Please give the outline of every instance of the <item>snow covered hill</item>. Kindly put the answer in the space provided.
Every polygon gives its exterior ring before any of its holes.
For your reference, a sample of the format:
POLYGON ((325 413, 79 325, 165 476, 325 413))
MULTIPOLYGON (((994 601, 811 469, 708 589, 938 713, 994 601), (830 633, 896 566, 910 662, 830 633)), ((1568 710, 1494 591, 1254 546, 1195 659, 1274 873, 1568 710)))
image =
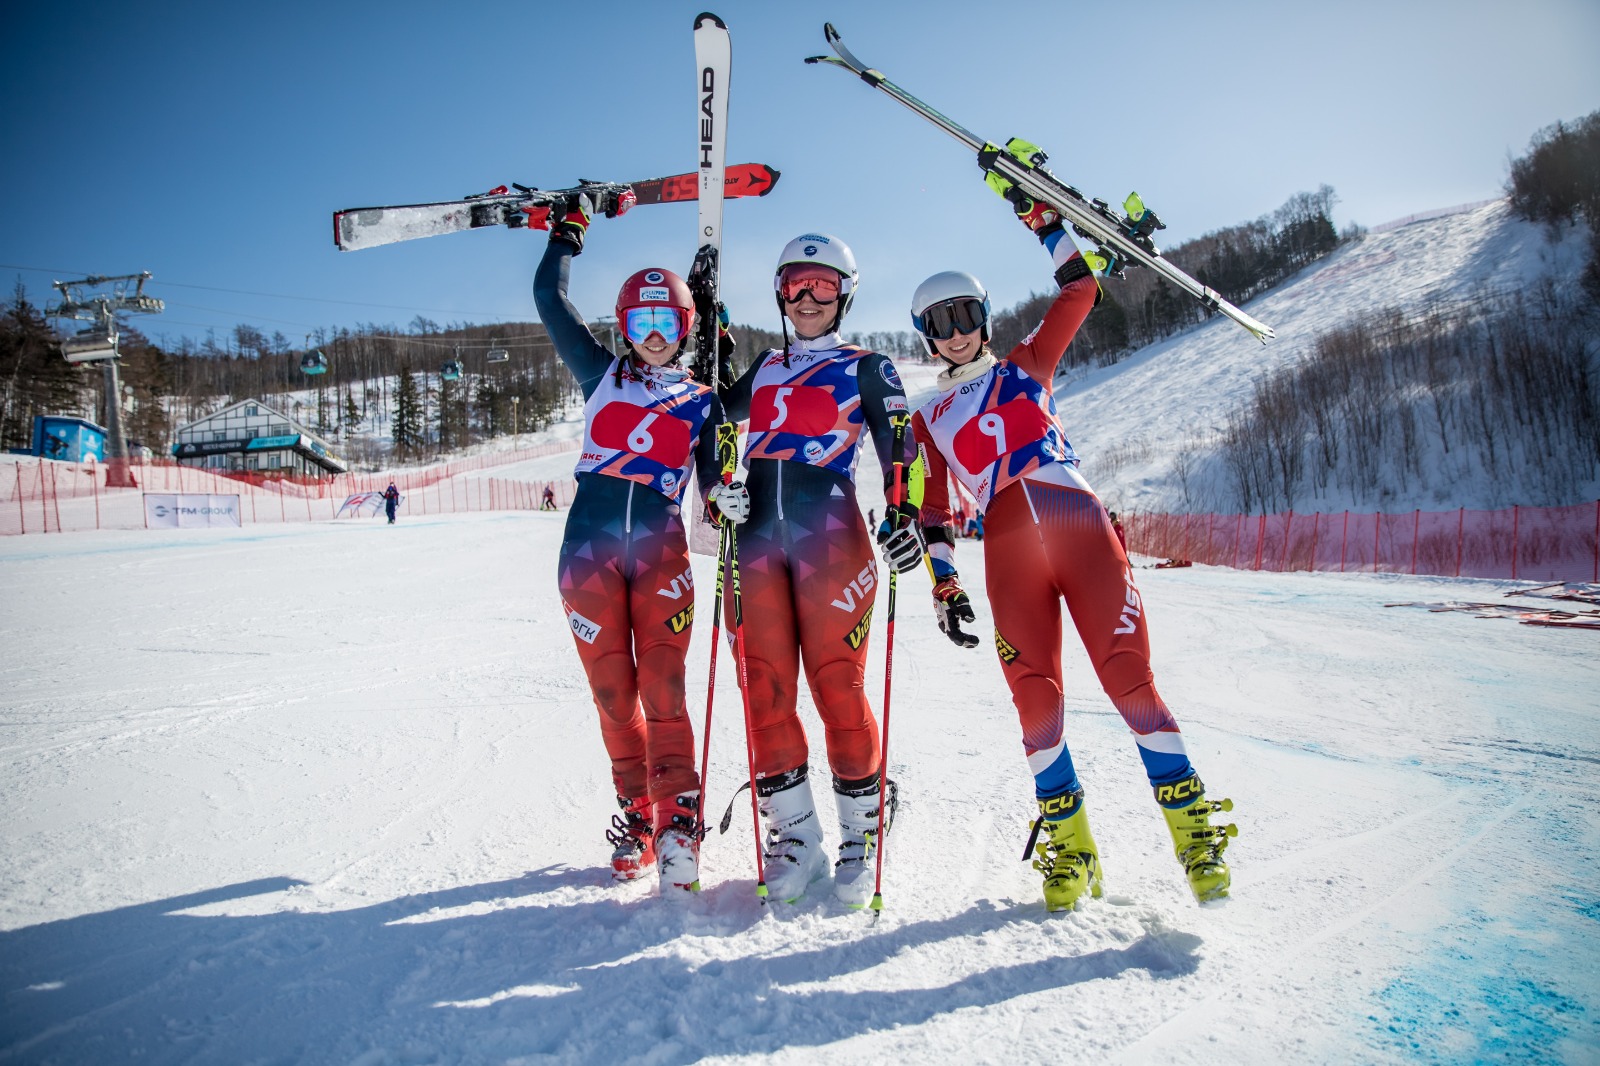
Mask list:
MULTIPOLYGON (((0 539, 0 869, 0 1063, 292 1063, 895 1062, 1594 1062, 1600 1054, 1600 791, 1594 635, 1394 607, 1392 601, 1499 598, 1503 583, 1347 575, 1141 570, 1159 677, 1211 791, 1236 801, 1235 898, 1204 910, 1190 900, 1125 728, 1068 642, 1069 729, 1108 872, 1107 897, 1071 914, 1046 914, 1036 873, 1019 859, 1033 806, 1014 713, 991 651, 956 652, 934 628, 924 582, 906 578, 899 603, 890 763, 905 798, 889 845, 882 919, 840 909, 825 889, 795 906, 757 904, 747 807, 706 846, 703 893, 682 907, 607 880, 602 831, 614 810, 592 705, 554 587, 562 515, 531 512, 211 531, 85 533, 0 539)), ((744 773, 739 704, 725 652, 718 680, 709 805, 720 813, 744 773)), ((701 721, 711 632, 702 620, 689 660, 690 715, 701 721)), ((989 616, 979 552, 961 549, 982 626, 989 616)), ((875 706, 881 697, 882 632, 867 677, 875 706)), ((695 559, 702 602, 712 586, 707 558, 695 559)), ((802 697, 814 745, 821 727, 802 697)))
MULTIPOLYGON (((1246 306, 1246 311, 1274 327, 1278 338, 1264 346, 1220 315, 1204 325, 1144 348, 1122 363, 1078 373, 1057 388, 1057 402, 1069 437, 1084 460, 1082 469, 1112 509, 1181 511, 1186 475, 1190 497, 1206 501, 1227 498, 1222 465, 1202 461, 1231 416, 1249 400, 1254 381, 1268 371, 1294 363, 1311 351, 1316 337, 1363 314, 1391 306, 1412 311, 1434 303, 1454 304, 1533 287, 1546 277, 1576 279, 1588 254, 1586 235, 1574 231, 1552 244, 1544 227, 1515 218, 1503 200, 1433 216, 1391 229, 1383 226, 1246 306), (1193 440, 1201 444, 1183 471, 1177 454, 1193 440)), ((1452 486, 1450 506, 1495 507, 1504 505, 1470 482, 1452 486)), ((1434 500, 1396 501, 1396 510, 1435 506, 1434 500)), ((1599 476, 1590 487, 1600 497, 1599 476)))

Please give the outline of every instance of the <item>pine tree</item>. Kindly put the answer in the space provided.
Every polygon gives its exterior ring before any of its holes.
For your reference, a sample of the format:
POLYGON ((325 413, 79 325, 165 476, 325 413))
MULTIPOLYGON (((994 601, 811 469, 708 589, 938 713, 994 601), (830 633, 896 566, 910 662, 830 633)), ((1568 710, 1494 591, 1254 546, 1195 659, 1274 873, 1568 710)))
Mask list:
POLYGON ((31 443, 33 417, 48 414, 81 414, 80 386, 82 378, 77 369, 62 357, 57 340, 41 312, 26 299, 25 291, 19 282, 9 305, 0 312, 0 448, 27 448, 31 443))
POLYGON ((355 400, 353 388, 346 388, 343 418, 344 427, 347 432, 358 427, 362 419, 361 412, 355 400))
POLYGON ((396 396, 396 409, 393 425, 393 439, 398 452, 403 456, 408 456, 421 448, 423 440, 422 433, 422 413, 417 384, 407 363, 401 363, 396 396))

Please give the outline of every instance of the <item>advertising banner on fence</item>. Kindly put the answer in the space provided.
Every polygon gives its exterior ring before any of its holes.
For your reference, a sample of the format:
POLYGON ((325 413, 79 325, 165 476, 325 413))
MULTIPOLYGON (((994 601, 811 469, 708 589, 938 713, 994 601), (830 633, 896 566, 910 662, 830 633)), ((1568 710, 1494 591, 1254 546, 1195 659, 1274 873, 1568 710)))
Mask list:
MULTIPOLYGON (((384 493, 373 491, 348 496, 337 512, 334 518, 369 516, 377 516, 384 508, 384 493)), ((397 507, 404 503, 405 496, 398 496, 396 503, 397 507)))
POLYGON ((148 494, 143 495, 147 528, 186 528, 241 527, 240 499, 237 495, 189 494, 148 494))

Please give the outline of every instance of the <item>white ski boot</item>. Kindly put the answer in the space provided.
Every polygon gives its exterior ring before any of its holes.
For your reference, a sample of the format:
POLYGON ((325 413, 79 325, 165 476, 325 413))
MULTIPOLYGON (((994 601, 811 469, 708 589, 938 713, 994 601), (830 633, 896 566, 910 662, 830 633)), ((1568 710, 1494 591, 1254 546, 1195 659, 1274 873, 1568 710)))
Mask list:
POLYGON ((805 765, 784 773, 757 780, 758 806, 766 826, 763 875, 770 899, 794 903, 805 893, 810 884, 824 873, 826 864, 822 849, 822 830, 815 809, 805 765))
POLYGON ((657 802, 654 812, 655 834, 655 851, 661 895, 666 898, 686 899, 691 894, 700 890, 698 874, 698 857, 701 834, 698 813, 700 792, 696 790, 679 794, 674 800, 657 802))
MULTIPOLYGON (((872 897, 876 880, 880 786, 879 777, 875 775, 862 781, 844 782, 835 777, 834 785, 841 835, 838 859, 835 864, 835 894, 837 899, 853 909, 863 908, 872 897)), ((889 805, 884 814, 884 833, 890 828, 896 806, 895 784, 891 780, 888 784, 889 805)))

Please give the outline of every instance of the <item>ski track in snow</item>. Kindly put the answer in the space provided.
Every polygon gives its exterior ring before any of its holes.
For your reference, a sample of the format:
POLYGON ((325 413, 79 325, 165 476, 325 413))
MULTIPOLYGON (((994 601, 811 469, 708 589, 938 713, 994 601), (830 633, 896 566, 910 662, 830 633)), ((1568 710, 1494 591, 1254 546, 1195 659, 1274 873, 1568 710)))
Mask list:
MULTIPOLYGON (((955 652, 937 631, 917 575, 902 581, 889 761, 905 797, 888 849, 882 918, 842 909, 822 882, 800 905, 757 905, 747 796, 739 797, 730 834, 707 841, 702 894, 685 906, 658 899, 649 884, 611 885, 601 831, 613 810, 592 705, 555 596, 553 563, 565 515, 522 513, 284 527, 240 536, 220 531, 76 534, 1 541, 5 830, 0 908, 0 1062, 476 1062, 928 1060, 1028 1063, 1074 1052, 1134 1063, 1173 1056, 1199 1061, 1592 1061, 1600 1042, 1597 982, 1597 662, 1592 635, 1381 607, 1398 599, 1492 599, 1508 584, 1423 578, 1141 570, 1161 684, 1213 794, 1233 797, 1235 899, 1203 910, 1189 899, 1127 734, 1075 646, 1067 646, 1069 728, 1107 870, 1107 897, 1068 915, 1045 914, 1036 873, 1018 859, 1033 806, 1014 713, 990 651, 955 652)), ((744 756, 733 670, 725 654, 719 670, 709 807, 719 815, 740 781, 744 756)), ((702 720, 710 628, 701 620, 690 659, 690 715, 702 720)), ((989 617, 977 545, 962 543, 959 560, 982 622, 989 617)), ((867 675, 874 706, 881 705, 881 634, 867 675)), ((820 723, 802 698, 820 781, 820 723)), ((702 596, 713 586, 707 558, 695 559, 702 596)))

